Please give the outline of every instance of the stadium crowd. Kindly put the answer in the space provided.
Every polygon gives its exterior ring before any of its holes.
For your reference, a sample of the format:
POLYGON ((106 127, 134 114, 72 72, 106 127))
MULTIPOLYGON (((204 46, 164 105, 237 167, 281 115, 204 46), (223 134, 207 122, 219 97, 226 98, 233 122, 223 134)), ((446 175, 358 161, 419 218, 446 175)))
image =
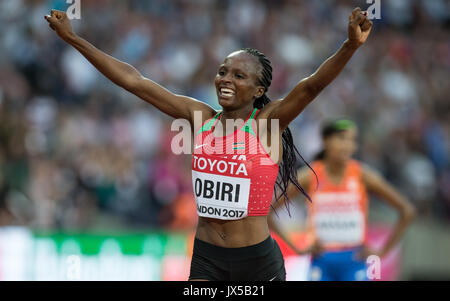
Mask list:
MULTIPOLYGON (((53 8, 64 10, 70 5, 61 0, 1 0, 0 5, 0 225, 26 225, 33 228, 84 229, 104 225, 181 229, 190 228, 197 222, 190 178, 190 155, 174 155, 171 150, 171 139, 176 133, 171 130, 172 119, 108 81, 75 50, 63 43, 48 27, 43 17, 53 8)), ((360 49, 341 75, 291 125, 296 144, 308 162, 320 148, 320 126, 326 118, 349 116, 360 126, 360 148, 357 157, 377 169, 413 201, 420 215, 450 221, 450 125, 449 94, 450 42, 449 38, 450 2, 443 0, 382 0, 381 19, 376 20, 371 40, 360 49)), ((108 1, 81 0, 81 19, 72 21, 74 31, 100 49, 134 66, 144 75, 176 93, 192 96, 219 108, 213 81, 219 65, 228 53, 243 47, 252 47, 263 51, 272 61, 274 76, 268 95, 273 99, 281 98, 301 79, 311 74, 345 40, 348 13, 356 6, 368 7, 367 1, 308 1, 286 0, 240 1, 196 0, 108 1)))

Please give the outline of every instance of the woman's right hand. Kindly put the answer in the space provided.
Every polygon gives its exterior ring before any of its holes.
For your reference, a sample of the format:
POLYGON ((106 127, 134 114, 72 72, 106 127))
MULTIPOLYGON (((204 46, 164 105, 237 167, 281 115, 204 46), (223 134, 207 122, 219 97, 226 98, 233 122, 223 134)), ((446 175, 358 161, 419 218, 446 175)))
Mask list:
POLYGON ((51 10, 51 15, 46 15, 45 18, 49 24, 50 28, 52 28, 58 35, 61 39, 66 40, 71 36, 73 35, 73 33, 70 21, 65 12, 57 10, 51 10))

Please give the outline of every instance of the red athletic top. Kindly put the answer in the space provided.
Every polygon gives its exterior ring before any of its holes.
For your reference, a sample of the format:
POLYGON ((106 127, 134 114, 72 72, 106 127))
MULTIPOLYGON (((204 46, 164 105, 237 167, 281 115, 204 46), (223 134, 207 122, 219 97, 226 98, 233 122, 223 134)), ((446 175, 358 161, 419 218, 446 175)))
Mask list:
POLYGON ((257 135, 254 119, 259 110, 255 108, 250 116, 234 133, 221 137, 214 137, 213 131, 222 113, 218 113, 212 118, 206 121, 196 133, 194 140, 194 150, 192 160, 192 183, 199 216, 227 220, 235 220, 244 218, 248 216, 263 216, 269 213, 275 183, 278 173, 278 166, 270 157, 263 148, 257 135))
MULTIPOLYGON (((366 189, 362 179, 362 168, 360 162, 351 159, 346 165, 344 174, 339 184, 333 183, 328 177, 324 163, 321 161, 316 161, 311 164, 318 177, 319 183, 319 187, 315 191, 315 185, 310 185, 309 193, 313 203, 308 202, 309 216, 308 214, 310 228, 317 239, 322 242, 325 248, 331 250, 349 248, 362 245, 366 242, 367 234, 367 224, 368 202, 366 189)), ((311 171, 311 178, 315 177, 311 171)))

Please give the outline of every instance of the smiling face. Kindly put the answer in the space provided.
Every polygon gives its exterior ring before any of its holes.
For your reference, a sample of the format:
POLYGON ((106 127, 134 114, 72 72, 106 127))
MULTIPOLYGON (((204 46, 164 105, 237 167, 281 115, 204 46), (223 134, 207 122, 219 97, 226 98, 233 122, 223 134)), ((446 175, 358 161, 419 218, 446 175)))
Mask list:
POLYGON ((229 55, 219 67, 215 80, 216 92, 218 96, 219 104, 224 108, 231 110, 235 110, 253 104, 254 100, 264 94, 264 87, 259 84, 258 76, 261 72, 261 66, 256 58, 244 51, 238 51, 229 55))

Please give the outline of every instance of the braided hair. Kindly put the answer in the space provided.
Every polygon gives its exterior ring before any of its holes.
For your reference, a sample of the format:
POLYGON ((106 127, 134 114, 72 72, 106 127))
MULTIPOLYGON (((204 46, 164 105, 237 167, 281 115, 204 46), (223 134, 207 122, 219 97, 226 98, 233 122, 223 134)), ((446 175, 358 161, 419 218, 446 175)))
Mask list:
MULTIPOLYGON (((275 193, 276 201, 277 201, 284 196, 288 201, 287 190, 290 182, 292 182, 299 191, 311 202, 311 198, 308 194, 298 182, 297 177, 297 172, 296 168, 297 164, 297 155, 301 158, 304 163, 315 173, 309 164, 303 158, 294 144, 291 131, 288 126, 282 133, 283 158, 280 166, 278 177, 276 181, 275 193), (282 192, 278 197, 277 188, 282 192)), ((266 95, 272 80, 272 68, 270 60, 262 53, 257 50, 250 48, 243 48, 242 51, 257 58, 262 67, 261 76, 258 77, 258 83, 264 87, 265 91, 263 95, 255 100, 253 106, 258 109, 261 109, 272 100, 266 95)))

